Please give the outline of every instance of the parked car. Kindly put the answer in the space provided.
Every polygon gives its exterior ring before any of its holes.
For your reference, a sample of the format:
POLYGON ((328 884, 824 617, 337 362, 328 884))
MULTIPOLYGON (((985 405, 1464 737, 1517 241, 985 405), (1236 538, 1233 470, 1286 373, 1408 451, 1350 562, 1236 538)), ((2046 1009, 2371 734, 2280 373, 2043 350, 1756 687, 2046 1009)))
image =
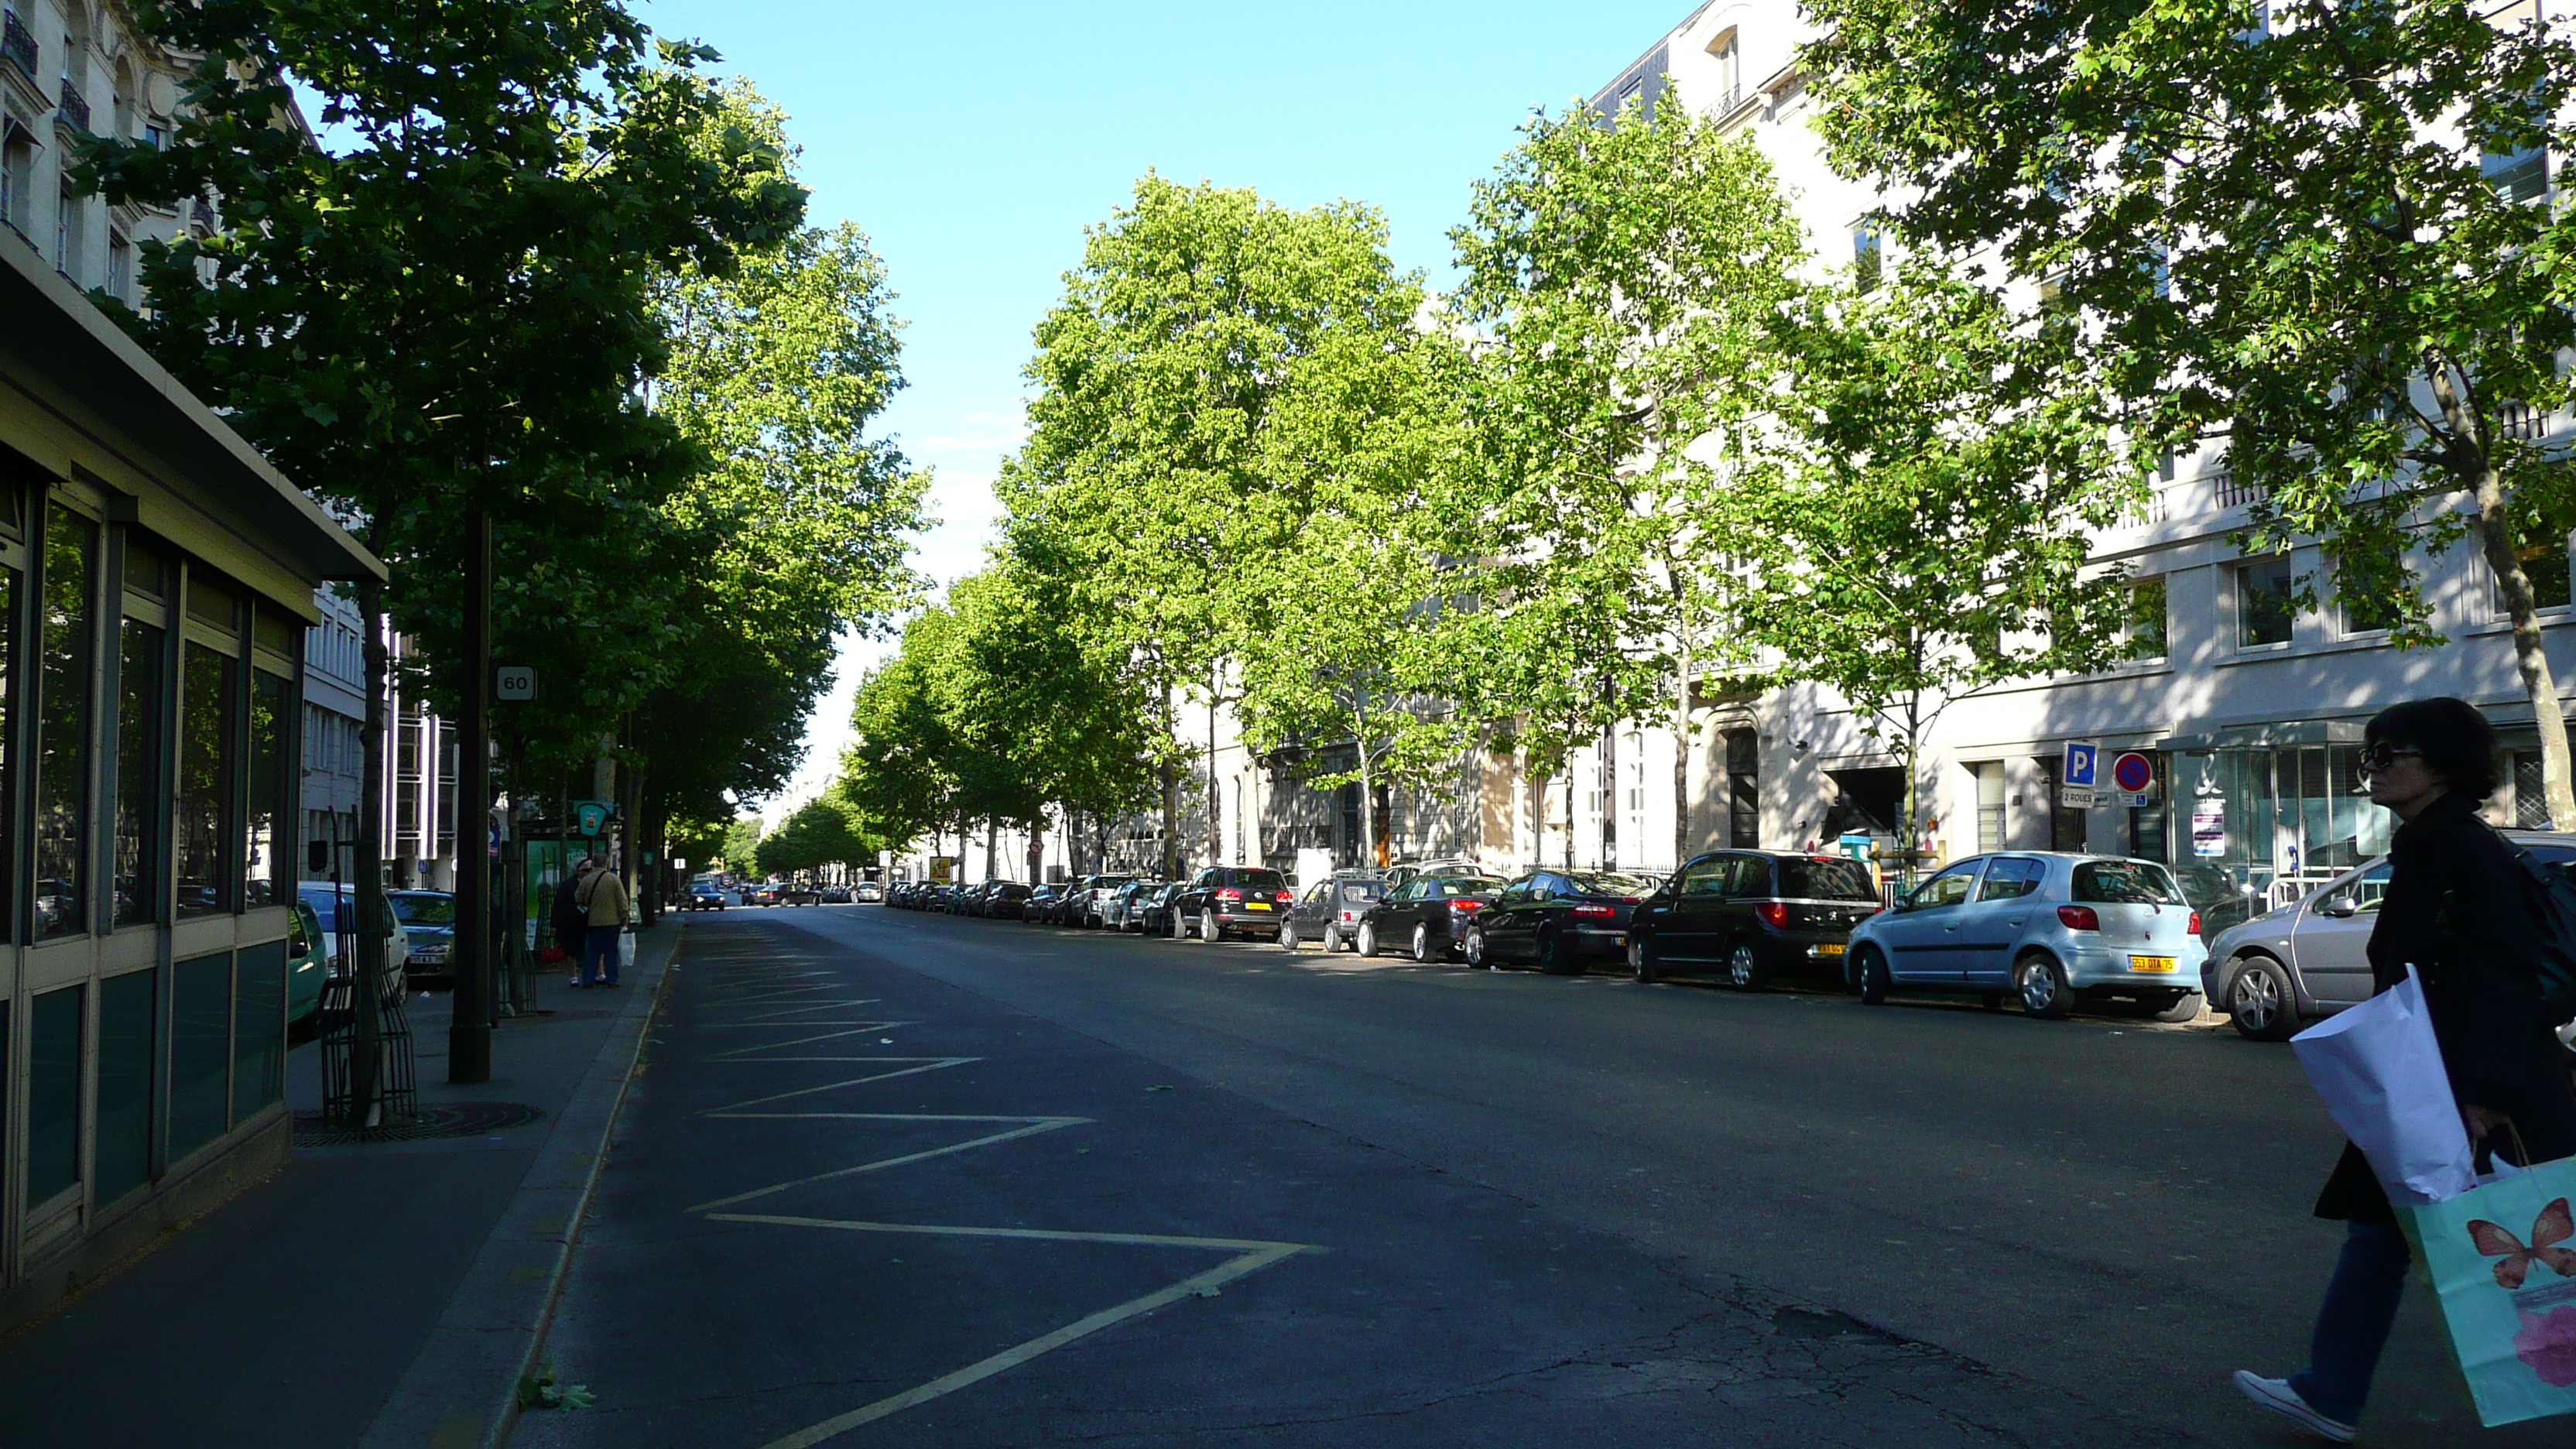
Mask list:
MULTIPOLYGON (((323 953, 333 964, 334 973, 355 968, 356 886, 335 887, 330 882, 301 882, 298 888, 298 900, 313 912, 321 936, 323 953)), ((381 905, 387 925, 384 933, 387 970, 385 984, 388 994, 402 991, 408 956, 407 939, 389 902, 381 905)))
POLYGON ((1167 935, 1177 938, 1183 933, 1175 923, 1173 913, 1174 904, 1188 889, 1187 883, 1175 881, 1157 884, 1141 892, 1130 901, 1129 912, 1135 930, 1147 935, 1167 935))
POLYGON ((1033 887, 1019 882, 1005 881, 996 883, 985 895, 982 914, 993 919, 1020 919, 1024 905, 1033 894, 1033 887))
POLYGON ((1045 923, 1050 921, 1067 888, 1064 882, 1048 882, 1033 886, 1027 900, 1022 902, 1019 917, 1024 923, 1045 923))
POLYGON ((1442 871, 1419 873, 1385 891, 1378 900, 1361 913, 1355 950, 1363 957, 1374 957, 1387 942, 1402 942, 1413 960, 1423 963, 1446 959, 1463 946, 1467 925, 1500 894, 1506 882, 1480 873, 1442 871))
POLYGON ((776 882, 745 883, 742 887, 741 892, 745 906, 771 907, 779 904, 780 885, 776 882))
POLYGON ((331 965, 323 946, 324 937, 313 908, 298 899, 288 937, 287 996, 287 1017, 291 1036, 299 1040, 312 1036, 318 1027, 326 985, 331 975, 331 965))
POLYGON ((1098 927, 1103 924, 1105 908, 1109 897, 1116 889, 1140 878, 1133 872, 1098 873, 1084 878, 1078 893, 1068 907, 1067 924, 1079 927, 1098 927))
POLYGON ((1391 890, 1401 886, 1418 876, 1426 874, 1452 874, 1483 875, 1487 873, 1479 862, 1461 857, 1454 857, 1396 863, 1380 871, 1359 872, 1364 875, 1383 880, 1391 890))
POLYGON ((1154 878, 1140 878, 1114 889, 1103 906, 1102 921, 1104 928, 1125 932, 1142 929, 1139 917, 1142 904, 1159 891, 1166 883, 1154 878))
POLYGON ((1362 915, 1388 892, 1384 879, 1372 876, 1337 875, 1304 888, 1280 925, 1279 942, 1283 949, 1297 951, 1305 940, 1318 939, 1326 952, 1355 948, 1362 915))
POLYGON ((711 881, 698 881, 692 883, 683 901, 683 908, 689 910, 724 910, 727 904, 725 893, 719 885, 711 881))
POLYGON ((1881 909, 1872 868, 1848 857, 1753 851, 1726 851, 1697 856, 1654 891, 1634 913, 1627 951, 1631 971, 1644 983, 1705 968, 1721 969, 1738 989, 1758 990, 1782 974, 1823 974, 1839 984, 1846 978, 1847 941, 1852 928, 1881 909))
POLYGON ((879 903, 885 899, 885 889, 875 882, 864 882, 848 889, 846 898, 857 903, 879 903))
POLYGON ((848 904, 853 902, 853 893, 850 887, 836 885, 823 887, 821 894, 821 904, 848 904))
POLYGON ((453 954, 456 914, 456 897, 444 891, 404 890, 389 893, 390 905, 403 930, 407 947, 405 973, 409 986, 441 985, 452 986, 454 981, 453 954))
POLYGON ((1251 931, 1263 936, 1275 935, 1278 923, 1295 901, 1279 871, 1257 867, 1211 867, 1201 870, 1185 889, 1168 904, 1175 937, 1193 929, 1201 940, 1213 943, 1236 931, 1251 931))
MULTIPOLYGON (((2238 1033, 2259 1041, 2284 1041, 2308 1022, 2368 999, 2375 987, 2366 949, 2389 878, 2390 866, 2383 856, 2317 887, 2294 902, 2232 926, 2211 936, 2201 978, 2208 1001, 2227 1010, 2238 1033)), ((2566 871, 2576 862, 2576 835, 2534 831, 2506 831, 2506 838, 2545 867, 2566 871)), ((2562 1043, 2576 1059, 2576 1022, 2558 1032, 2562 1043)))
POLYGON ((781 886, 777 893, 780 904, 789 906, 802 905, 820 905, 823 900, 823 890, 818 886, 800 883, 791 883, 781 886))
POLYGON ((2016 994, 2029 1015, 2061 1019, 2084 997, 2125 997, 2164 1021, 2187 1021, 2201 1010, 2203 962, 2199 918, 2164 865, 2142 860, 2066 853, 2016 852, 1972 857, 1945 867, 1887 910, 1861 923, 1849 937, 1850 980, 1865 1004, 1881 1004, 1896 987, 1981 995, 1991 1007, 2016 994))
POLYGON ((1539 870, 1510 882, 1467 928, 1466 955, 1470 966, 1499 968, 1504 963, 1527 961, 1552 974, 1582 974, 1593 959, 1623 959, 1631 915, 1653 888, 1644 878, 1614 871, 1539 870))

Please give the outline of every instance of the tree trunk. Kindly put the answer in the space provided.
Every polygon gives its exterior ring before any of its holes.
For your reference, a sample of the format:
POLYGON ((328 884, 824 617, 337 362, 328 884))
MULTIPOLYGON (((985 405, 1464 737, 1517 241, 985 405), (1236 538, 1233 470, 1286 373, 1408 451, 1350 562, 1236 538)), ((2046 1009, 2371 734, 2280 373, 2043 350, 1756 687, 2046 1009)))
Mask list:
POLYGON ((2509 619, 2517 667, 2533 711, 2542 754, 2545 791, 2553 829, 2576 830, 2576 789, 2571 789, 2570 750, 2564 716, 2558 701, 2552 671, 2545 654, 2532 587, 2517 552, 2500 476, 2491 466, 2480 474, 2474 491, 2479 511, 2478 528, 2484 554, 2499 583, 2509 619))
MULTIPOLYGON (((1160 873, 1166 880, 1177 879, 1181 872, 1179 836, 1178 832, 1179 770, 1178 760, 1167 753, 1161 764, 1161 808, 1162 816, 1160 873)), ((1162 739, 1176 742, 1176 709, 1171 682, 1164 683, 1162 698, 1162 739)))
POLYGON ((1026 880, 1033 885, 1042 879, 1044 846, 1043 833, 1043 818, 1027 821, 1026 880))
POLYGON ((1357 752, 1358 758, 1362 846, 1359 855, 1360 868, 1383 867, 1389 863, 1379 856, 1374 779, 1367 750, 1363 745, 1357 752))
POLYGON ((997 874, 997 853, 998 821, 988 816, 986 823, 985 845, 986 849, 986 865, 985 878, 994 878, 997 874))
MULTIPOLYGON (((389 660, 384 631, 384 585, 367 579, 358 588, 363 636, 365 712, 357 838, 350 879, 355 899, 355 980, 352 993, 353 1037, 350 1059, 349 1127, 376 1126, 380 1110, 384 1044, 381 1011, 386 969, 384 902, 380 882, 384 848, 383 813, 389 660)), ((380 509, 370 529, 370 544, 381 554, 387 533, 380 509)))
POLYGON ((1672 786, 1675 827, 1673 869, 1677 871, 1695 852, 1695 843, 1690 826, 1689 774, 1691 725, 1692 657, 1688 644, 1683 644, 1676 670, 1672 729, 1675 751, 1672 786))
POLYGON ((1208 802, 1209 860, 1212 865, 1225 859, 1222 834, 1222 797, 1217 768, 1218 740, 1218 685, 1221 681, 1221 665, 1218 672, 1212 674, 1211 691, 1208 712, 1207 798, 1208 802))
POLYGON ((1617 824, 1621 803, 1620 785, 1617 775, 1618 766, 1616 724, 1605 724, 1600 738, 1597 776, 1602 802, 1597 863, 1602 870, 1617 869, 1617 824))
POLYGON ((1918 846, 1920 813, 1919 738, 1921 732, 1920 691, 1908 695, 1904 725, 1899 740, 1900 763, 1904 773, 1903 821, 1900 841, 1901 881, 1910 888, 1919 870, 1918 846))

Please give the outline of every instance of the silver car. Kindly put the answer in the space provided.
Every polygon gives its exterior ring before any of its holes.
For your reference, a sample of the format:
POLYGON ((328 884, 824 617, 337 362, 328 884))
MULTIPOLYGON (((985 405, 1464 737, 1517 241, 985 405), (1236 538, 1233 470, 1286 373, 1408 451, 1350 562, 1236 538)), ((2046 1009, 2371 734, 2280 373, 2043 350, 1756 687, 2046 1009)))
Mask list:
MULTIPOLYGON (((2202 977, 2209 999, 2229 1011, 2236 1029, 2249 1039, 2285 1041, 2304 1024, 2368 999, 2375 987, 2366 949, 2389 878, 2390 866, 2383 856, 2314 888, 2296 900, 2224 930, 2212 939, 2202 977)), ((2563 868, 2576 859, 2576 835, 2511 830, 2505 837, 2544 865, 2563 868)))
POLYGON ((1861 922, 1849 937, 1850 976, 1865 1004, 1880 1004, 1892 988, 1978 994, 1993 1006, 2013 994, 2034 1017, 2063 1018, 2083 996, 2124 997, 2164 1021, 2189 1021, 2201 1011, 2203 951, 2197 916, 2164 866, 2145 860, 2051 852, 2001 852, 1958 861, 1935 874, 1890 908, 1861 922))

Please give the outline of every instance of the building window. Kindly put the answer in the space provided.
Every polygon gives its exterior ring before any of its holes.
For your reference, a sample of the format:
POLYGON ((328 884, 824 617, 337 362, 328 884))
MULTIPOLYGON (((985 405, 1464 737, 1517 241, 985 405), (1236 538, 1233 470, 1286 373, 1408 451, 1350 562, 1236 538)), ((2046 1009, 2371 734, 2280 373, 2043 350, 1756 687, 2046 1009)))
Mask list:
POLYGON ((131 301, 133 282, 133 244, 121 233, 111 230, 108 248, 109 265, 106 287, 110 294, 121 300, 131 301))
POLYGON ((1727 761, 1729 822, 1728 843, 1732 848, 1758 849, 1760 844, 1759 750, 1757 733, 1751 729, 1734 729, 1724 735, 1727 761))
POLYGON ((2038 762, 2042 771, 2050 808, 2050 851, 2077 852, 2087 849, 2088 811, 2080 808, 2070 808, 2061 804, 2061 761, 2055 757, 2041 757, 2038 762))
POLYGON ((2547 797, 2543 757, 2539 750, 2521 750, 2513 752, 2513 801, 2516 826, 2523 829, 2548 830, 2553 828, 2547 797))
MULTIPOLYGON (((2568 542, 2566 536, 2526 530, 2515 551, 2532 590, 2535 609, 2567 608, 2571 603, 2571 574, 2568 542)), ((2507 617, 2501 581, 2489 571, 2493 584, 2493 611, 2496 617, 2507 617)))
POLYGON ((33 997, 28 1057, 25 1144, 24 1206, 32 1210, 80 1182, 81 1081, 85 1015, 85 987, 72 986, 33 997))
POLYGON ((267 670, 253 667, 251 678, 245 849, 243 853, 243 901, 248 909, 271 905, 280 899, 277 888, 284 865, 284 806, 286 767, 285 747, 293 704, 289 681, 267 670))
POLYGON ((118 745, 115 858, 115 921, 118 926, 151 924, 160 920, 160 765, 162 761, 167 690, 164 678, 166 631, 142 619, 123 619, 119 677, 118 745))
POLYGON ((236 753, 231 727, 238 662, 192 638, 183 647, 177 800, 177 909, 181 917, 221 913, 232 909, 232 895, 225 859, 225 844, 232 834, 236 753))
POLYGON ((2000 850, 2006 847, 2006 767, 2003 761, 1986 761, 1975 765, 1978 795, 1977 818, 1977 849, 1980 853, 2000 850))
POLYGON ((60 176, 57 200, 55 261, 58 270, 78 286, 83 280, 83 259, 81 255, 83 208, 72 192, 70 178, 67 171, 60 176))
POLYGON ((93 521, 58 506, 47 509, 43 569, 44 587, 35 822, 37 933, 41 939, 90 930, 87 892, 92 601, 98 527, 93 521))
POLYGON ((2505 153, 2488 152, 2482 156, 2481 169, 2486 181, 2506 200, 2519 203, 2540 201, 2546 197, 2549 189, 2548 151, 2544 145, 2505 153))
POLYGON ((2247 562, 2236 567, 2238 616, 2237 629, 2239 647, 2246 648, 2285 644, 2291 640, 2293 623, 2293 583, 2290 563, 2286 556, 2247 562))
POLYGON ((2129 589, 2127 627, 2128 657, 2135 660, 2161 660, 2167 657, 2169 642, 2169 600, 2167 579, 2161 575, 2137 580, 2129 589))
POLYGON ((1740 32, 1730 30, 1709 44, 1708 51, 1717 66, 1717 98, 1713 113, 1723 117, 1737 108, 1744 100, 1744 85, 1741 64, 1740 32))
POLYGON ((1873 228, 1865 225, 1853 228, 1853 283, 1856 293, 1866 295, 1877 289, 1882 279, 1882 250, 1881 235, 1873 228))
POLYGON ((95 1204, 106 1205, 150 1181, 155 1059, 156 971, 146 968, 101 982, 93 1158, 95 1204))
POLYGON ((0 130, 0 219, 24 235, 31 229, 29 210, 32 203, 36 149, 32 139, 23 129, 9 125, 0 130))

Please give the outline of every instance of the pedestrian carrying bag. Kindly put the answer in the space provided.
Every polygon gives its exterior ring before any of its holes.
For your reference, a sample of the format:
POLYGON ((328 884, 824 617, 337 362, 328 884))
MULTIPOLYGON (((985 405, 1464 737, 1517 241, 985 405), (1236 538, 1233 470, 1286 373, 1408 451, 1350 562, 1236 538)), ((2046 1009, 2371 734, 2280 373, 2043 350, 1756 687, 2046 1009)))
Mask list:
POLYGON ((2439 1298, 2447 1329, 2482 1422, 2487 1427, 2576 1412, 2576 1220, 2569 1205, 2576 1200, 2576 1158, 2500 1175, 2438 1204, 2401 1207, 2439 1298))
POLYGON ((2394 1204, 2428 1204, 2460 1195, 2476 1185, 2472 1151, 2444 1066, 2418 974, 2410 965, 2405 981, 2298 1034, 2290 1043, 2333 1119, 2366 1158, 2394 1204))

